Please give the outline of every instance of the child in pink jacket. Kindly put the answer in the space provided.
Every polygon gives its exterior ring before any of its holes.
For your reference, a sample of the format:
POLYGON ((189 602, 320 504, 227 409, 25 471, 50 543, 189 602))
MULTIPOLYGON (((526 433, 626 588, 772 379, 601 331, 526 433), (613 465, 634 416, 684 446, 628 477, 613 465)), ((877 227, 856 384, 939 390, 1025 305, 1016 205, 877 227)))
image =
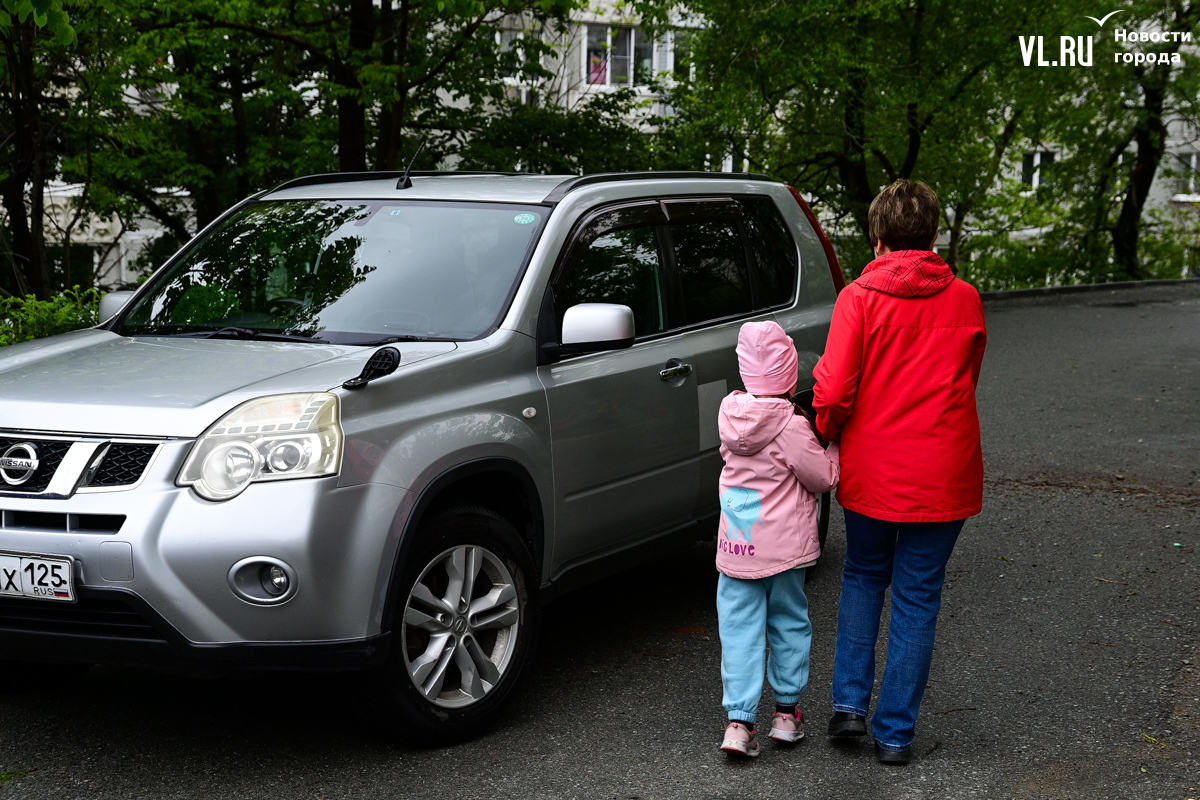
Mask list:
POLYGON ((803 716, 797 706, 807 682, 811 631, 804 588, 805 568, 819 558, 817 494, 832 490, 839 478, 838 445, 823 449, 809 420, 792 405, 798 378, 798 358, 792 341, 776 322, 747 322, 740 331, 737 349, 740 371, 748 393, 736 391, 723 399, 718 420, 724 466, 720 481, 722 515, 718 535, 717 568, 720 573, 717 598, 722 655, 723 704, 729 720, 722 747, 727 753, 754 757, 760 753, 754 722, 762 692, 765 655, 764 638, 770 643, 770 660, 766 667, 776 704, 769 738, 792 743, 804 737, 803 716))

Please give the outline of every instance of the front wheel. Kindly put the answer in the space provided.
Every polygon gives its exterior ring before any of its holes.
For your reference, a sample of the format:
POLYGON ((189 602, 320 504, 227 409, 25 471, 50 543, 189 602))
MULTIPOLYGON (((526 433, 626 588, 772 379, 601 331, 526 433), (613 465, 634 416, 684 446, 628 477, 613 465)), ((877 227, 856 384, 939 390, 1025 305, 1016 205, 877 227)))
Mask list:
POLYGON ((459 507, 440 514, 422 526, 400 586, 402 602, 394 628, 392 652, 382 671, 383 689, 395 714, 401 736, 417 743, 435 745, 464 740, 480 734, 495 721, 513 697, 534 651, 538 621, 536 598, 537 577, 531 556, 510 523, 486 508, 459 507))

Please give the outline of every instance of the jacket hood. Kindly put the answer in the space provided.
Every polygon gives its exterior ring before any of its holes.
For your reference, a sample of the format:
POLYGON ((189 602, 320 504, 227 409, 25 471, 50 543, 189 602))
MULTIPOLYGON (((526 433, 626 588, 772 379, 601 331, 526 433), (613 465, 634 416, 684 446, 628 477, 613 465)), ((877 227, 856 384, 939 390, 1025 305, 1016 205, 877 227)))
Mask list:
POLYGON ((939 292, 954 281, 954 274, 942 258, 932 251, 918 250, 901 250, 887 253, 875 259, 866 266, 862 274, 855 282, 866 288, 897 297, 910 298, 931 296, 939 292))
POLYGON ((778 436, 795 414, 792 404, 783 399, 773 398, 759 399, 742 392, 734 392, 723 400, 720 410, 718 423, 720 440, 729 450, 740 455, 749 456, 759 452, 778 436))

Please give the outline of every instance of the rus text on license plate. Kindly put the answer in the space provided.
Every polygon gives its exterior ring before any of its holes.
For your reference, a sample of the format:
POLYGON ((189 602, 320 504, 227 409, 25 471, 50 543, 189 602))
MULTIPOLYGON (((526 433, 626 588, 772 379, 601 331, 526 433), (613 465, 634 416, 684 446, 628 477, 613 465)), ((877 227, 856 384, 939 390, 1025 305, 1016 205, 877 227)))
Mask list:
POLYGON ((74 592, 72 562, 69 558, 15 553, 0 553, 0 597, 21 597, 64 602, 75 602, 76 597, 74 592))

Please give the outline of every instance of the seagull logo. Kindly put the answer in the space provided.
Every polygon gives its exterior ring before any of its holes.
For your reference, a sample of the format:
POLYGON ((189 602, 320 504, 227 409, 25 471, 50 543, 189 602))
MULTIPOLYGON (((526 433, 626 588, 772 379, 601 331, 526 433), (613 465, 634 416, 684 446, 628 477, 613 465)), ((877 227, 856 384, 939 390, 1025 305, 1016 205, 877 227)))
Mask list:
POLYGON ((1085 17, 1095 22, 1102 28, 1107 20, 1116 14, 1124 10, 1119 8, 1118 10, 1111 12, 1103 17, 1099 19, 1089 16, 1085 17))

